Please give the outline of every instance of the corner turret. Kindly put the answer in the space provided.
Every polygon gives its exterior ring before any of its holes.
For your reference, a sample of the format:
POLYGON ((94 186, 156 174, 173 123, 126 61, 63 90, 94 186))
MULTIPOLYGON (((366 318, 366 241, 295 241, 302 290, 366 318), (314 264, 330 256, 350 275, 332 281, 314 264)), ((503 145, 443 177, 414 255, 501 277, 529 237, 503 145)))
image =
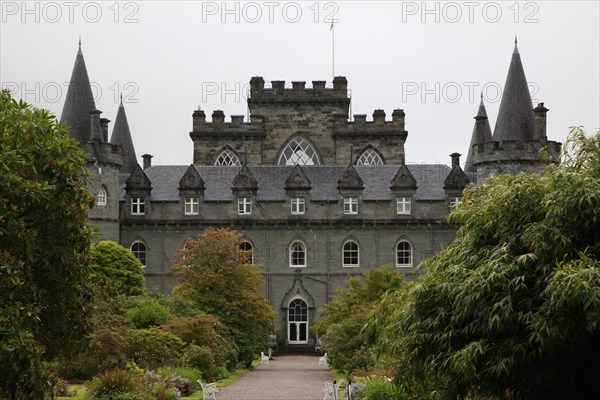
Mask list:
POLYGON ((129 174, 133 171, 137 164, 137 160, 135 150, 132 139, 123 103, 122 96, 121 97, 120 103, 112 133, 110 142, 114 145, 120 145, 123 149, 123 162, 122 173, 127 173, 129 174))
POLYGON ((81 143, 91 141, 91 133, 90 114, 97 109, 96 107, 81 47, 81 40, 80 40, 75 62, 70 80, 66 99, 63 108, 60 120, 68 126, 71 137, 76 139, 81 143))
POLYGON ((532 102, 520 55, 518 50, 516 38, 515 45, 504 88, 498 116, 494 130, 493 139, 499 142, 510 140, 523 141, 532 140, 534 136, 534 119, 532 111, 532 102))
POLYGON ((472 178, 471 175, 476 173, 476 168, 473 163, 473 160, 475 151, 474 146, 478 144, 481 144, 492 141, 492 133, 483 98, 483 94, 482 92, 479 108, 477 114, 474 118, 477 121, 475 122, 464 168, 464 172, 472 178))
MULTIPOLYGON (((532 103, 518 49, 516 40, 499 111, 493 135, 491 140, 487 141, 486 117, 480 115, 476 116, 475 143, 471 148, 473 168, 469 171, 473 181, 478 183, 487 177, 499 174, 511 174, 540 172, 548 163, 558 163, 560 159, 561 143, 547 140, 546 131, 546 117, 548 109, 541 103, 533 110, 532 103)), ((469 158, 465 167, 469 167, 469 158)))

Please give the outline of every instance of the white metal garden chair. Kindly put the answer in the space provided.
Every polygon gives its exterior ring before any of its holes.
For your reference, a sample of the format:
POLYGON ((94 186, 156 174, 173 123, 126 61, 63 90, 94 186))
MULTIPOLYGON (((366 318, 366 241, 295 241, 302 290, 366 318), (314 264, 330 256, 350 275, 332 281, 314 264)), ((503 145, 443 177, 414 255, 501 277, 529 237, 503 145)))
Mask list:
POLYGON ((261 352, 261 364, 265 362, 268 364, 269 364, 269 357, 264 354, 264 352, 261 352))
POLYGON ((203 395, 203 400, 216 400, 216 393, 217 391, 216 382, 210 383, 205 383, 200 380, 196 380, 200 385, 202 389, 203 395))
POLYGON ((327 366, 327 354, 326 352, 323 356, 319 357, 319 366, 327 366))

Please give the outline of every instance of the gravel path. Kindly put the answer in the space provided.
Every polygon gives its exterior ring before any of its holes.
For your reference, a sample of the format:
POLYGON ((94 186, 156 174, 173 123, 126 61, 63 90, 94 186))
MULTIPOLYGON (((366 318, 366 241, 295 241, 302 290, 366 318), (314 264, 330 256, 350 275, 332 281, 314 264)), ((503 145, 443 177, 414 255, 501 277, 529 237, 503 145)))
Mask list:
POLYGON ((319 366, 318 357, 312 356, 279 356, 269 362, 261 365, 223 389, 218 389, 217 400, 322 400, 324 396, 324 382, 333 380, 327 367, 319 366))

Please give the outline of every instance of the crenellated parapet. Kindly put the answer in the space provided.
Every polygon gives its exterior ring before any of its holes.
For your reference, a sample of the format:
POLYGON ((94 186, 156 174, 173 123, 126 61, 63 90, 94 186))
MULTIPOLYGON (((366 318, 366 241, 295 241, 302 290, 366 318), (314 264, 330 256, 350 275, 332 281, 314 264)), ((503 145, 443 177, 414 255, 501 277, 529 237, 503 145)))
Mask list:
POLYGON ((544 140, 529 140, 523 141, 517 140, 493 141, 477 144, 473 146, 473 163, 476 167, 477 178, 477 182, 480 182, 488 176, 500 174, 517 174, 523 172, 539 172, 549 163, 559 163, 562 144, 560 142, 544 140))
POLYGON ((334 136, 341 138, 358 137, 362 136, 371 138, 388 137, 395 137, 401 140, 406 140, 408 132, 405 129, 405 112, 401 109, 395 109, 392 114, 392 120, 386 120, 386 114, 384 110, 377 109, 373 112, 371 121, 367 121, 367 114, 354 114, 354 121, 349 122, 342 116, 337 116, 336 120, 334 136))
POLYGON ((334 78, 333 83, 333 87, 326 87, 326 82, 319 80, 312 81, 312 87, 306 87, 306 81, 292 81, 291 87, 286 87, 286 82, 279 80, 271 81, 271 87, 265 87, 265 80, 261 77, 252 77, 250 83, 250 97, 247 102, 252 110, 252 105, 279 104, 289 104, 308 103, 320 105, 327 104, 333 104, 350 105, 350 100, 348 93, 348 83, 345 77, 339 76, 334 78))
POLYGON ((266 135, 263 119, 259 117, 252 118, 250 122, 244 122, 244 115, 231 115, 231 120, 225 123, 225 115, 223 111, 219 110, 214 110, 211 116, 213 122, 207 122, 205 112, 199 109, 193 112, 193 129, 190 133, 191 140, 204 138, 211 139, 219 139, 223 138, 238 139, 263 139, 266 135))
POLYGON ((490 162, 511 160, 540 161, 540 151, 544 151, 547 153, 546 160, 553 162, 559 162, 560 153, 562 144, 560 142, 544 140, 531 140, 525 141, 507 140, 502 142, 494 141, 477 144, 475 146, 474 158, 475 164, 490 162))

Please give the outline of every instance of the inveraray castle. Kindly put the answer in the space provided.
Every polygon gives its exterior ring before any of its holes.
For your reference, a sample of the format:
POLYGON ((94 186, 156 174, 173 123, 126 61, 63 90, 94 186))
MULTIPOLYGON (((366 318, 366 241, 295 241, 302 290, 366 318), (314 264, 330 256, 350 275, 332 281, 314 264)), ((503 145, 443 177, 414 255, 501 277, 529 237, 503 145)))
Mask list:
POLYGON ((96 108, 81 48, 78 52, 61 118, 87 153, 91 192, 95 193, 96 205, 89 214, 104 238, 125 245, 144 264, 147 288, 168 294, 177 282, 169 270, 188 238, 198 236, 206 227, 224 227, 239 231, 245 236, 244 248, 253 251, 253 262, 262 266, 265 296, 279 313, 275 322, 278 334, 292 344, 306 343, 318 308, 332 298, 334 291, 349 276, 360 274, 374 266, 389 265, 408 276, 419 263, 449 244, 457 229, 444 221, 452 206, 460 202, 463 189, 493 174, 540 170, 544 164, 537 159, 541 150, 545 150, 552 162, 558 162, 561 144, 546 138, 546 109, 543 103, 533 107, 518 49, 515 45, 494 130, 490 126, 482 99, 477 114, 463 170, 458 153, 450 154, 452 164, 406 165, 405 142, 408 138, 404 109, 394 109, 389 118, 384 110, 376 109, 369 120, 365 114, 349 115, 350 98, 346 77, 335 77, 332 86, 323 81, 302 82, 266 81, 261 77, 250 78, 249 120, 234 114, 227 120, 222 110, 213 111, 209 122, 204 110, 193 111, 190 136, 193 153, 193 165, 170 166, 152 165, 150 154, 139 164, 123 104, 119 106, 109 140, 109 122, 96 108))

